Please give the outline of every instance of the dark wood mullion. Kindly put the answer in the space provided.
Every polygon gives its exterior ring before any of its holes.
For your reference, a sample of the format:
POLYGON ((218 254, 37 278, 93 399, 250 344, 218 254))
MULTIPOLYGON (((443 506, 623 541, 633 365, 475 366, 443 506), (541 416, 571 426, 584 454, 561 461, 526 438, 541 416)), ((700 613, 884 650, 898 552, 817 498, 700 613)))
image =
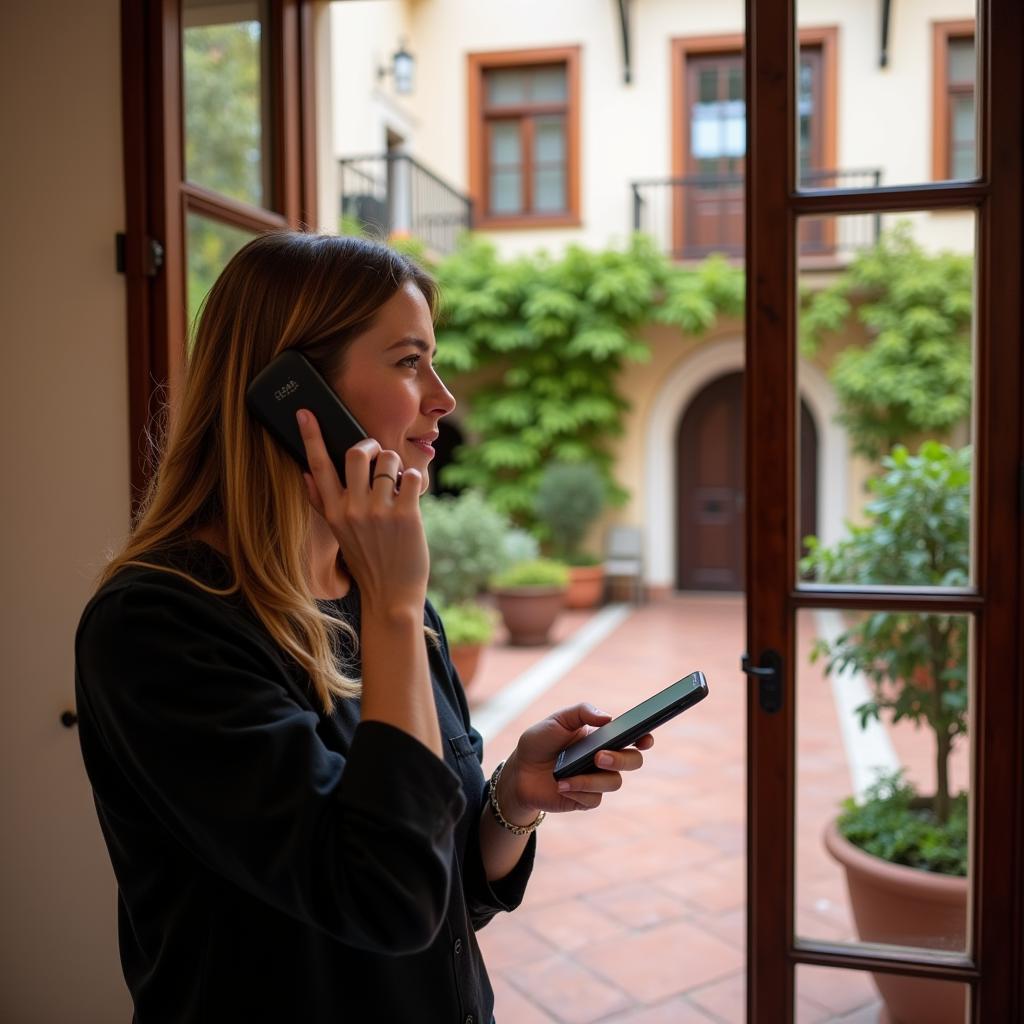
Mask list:
POLYGON ((882 949, 860 948, 838 943, 819 942, 802 939, 793 948, 792 958, 796 963, 847 970, 858 970, 905 975, 968 984, 976 983, 981 973, 977 964, 963 954, 944 953, 937 950, 918 950, 913 957, 901 956, 895 949, 891 952, 882 949))
POLYGON ((301 183, 300 206, 298 213, 298 227, 313 231, 319 230, 317 174, 316 78, 315 17, 312 2, 301 3, 298 31, 299 52, 297 58, 300 71, 299 93, 301 128, 301 183))
POLYGON ((1022 209, 1020 189, 1024 143, 1020 58, 1024 37, 1024 8, 1011 0, 992 0, 983 6, 977 36, 983 53, 979 150, 991 183, 991 194, 980 221, 977 336, 983 340, 978 357, 977 446, 975 474, 978 493, 978 584, 987 601, 977 627, 977 692, 972 713, 976 736, 974 795, 975 841, 972 893, 975 897, 972 931, 981 972, 972 1015, 974 1022, 1022 1020, 1024 1006, 1018 986, 1024 947, 1024 916, 1021 911, 1024 811, 1024 781, 1019 770, 1024 733, 1021 727, 1022 667, 1017 639, 1021 625, 1021 476, 1022 336, 1019 286, 1022 280, 1022 209))
POLYGON ((128 363, 131 503, 133 514, 146 484, 146 455, 143 445, 146 434, 152 379, 166 379, 166 346, 154 343, 154 334, 160 335, 154 314, 150 285, 149 251, 151 198, 147 187, 150 177, 147 171, 150 155, 147 149, 147 118, 152 116, 152 106, 147 103, 152 85, 146 62, 147 44, 151 31, 148 23, 153 12, 133 0, 121 0, 121 40, 123 143, 125 194, 125 277, 127 308, 128 363))
POLYGON ((522 212, 528 214, 534 214, 533 193, 533 158, 534 124, 532 116, 523 116, 520 121, 521 159, 521 180, 522 212))
POLYGON ((568 107, 566 103, 561 102, 557 103, 535 103, 516 105, 484 106, 484 117, 498 119, 505 119, 535 115, 554 114, 567 115, 568 107))
POLYGON ((794 898, 795 617, 787 599, 795 584, 796 402, 795 308, 796 224, 787 204, 795 174, 794 74, 796 38, 792 0, 745 0, 747 39, 744 69, 747 109, 746 235, 747 239, 745 375, 746 490, 748 508, 758 508, 758 515, 749 517, 746 563, 748 652, 757 664, 762 651, 774 648, 783 658, 783 707, 775 715, 760 712, 756 687, 749 687, 747 704, 748 924, 747 1024, 776 1024, 793 1020, 794 980, 789 951, 793 936, 794 898))
POLYGON ((898 587, 888 588, 882 587, 859 590, 845 589, 841 587, 816 587, 812 585, 805 585, 791 592, 789 600, 794 609, 808 608, 813 609, 826 608, 868 612, 891 609, 895 606, 903 610, 945 615, 966 614, 977 614, 983 611, 986 605, 985 597, 977 593, 936 593, 923 589, 898 587))
POLYGON ((248 204, 195 184, 186 182, 181 185, 181 196, 187 211, 196 212, 236 227, 257 232, 263 232, 289 228, 289 220, 280 214, 248 204))
POLYGON ((299 66, 299 14, 296 0, 270 0, 271 16, 272 93, 275 181, 275 193, 278 203, 275 208, 283 214, 289 227, 299 227, 302 206, 300 81, 299 66))
POLYGON ((983 182, 939 182, 910 186, 884 186, 879 188, 827 189, 793 192, 789 197, 790 206, 798 216, 877 212, 883 213, 967 208, 980 206, 989 194, 989 186, 983 182))

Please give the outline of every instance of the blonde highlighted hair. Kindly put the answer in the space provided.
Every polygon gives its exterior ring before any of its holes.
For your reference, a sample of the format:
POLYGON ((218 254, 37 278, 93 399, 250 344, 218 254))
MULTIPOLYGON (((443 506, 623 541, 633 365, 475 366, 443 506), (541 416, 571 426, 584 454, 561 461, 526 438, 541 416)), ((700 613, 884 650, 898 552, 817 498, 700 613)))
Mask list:
POLYGON ((245 410, 245 391, 251 379, 283 349, 299 348, 329 381, 341 371, 349 341, 369 328, 381 307, 407 282, 413 282, 436 311, 437 293, 433 280, 410 260, 379 243, 349 237, 283 232, 259 236, 236 253, 218 278, 204 303, 187 363, 182 398, 161 452, 157 443, 156 466, 126 546, 108 563, 99 580, 100 587, 126 566, 139 565, 167 570, 220 597, 239 593, 273 638, 308 674, 319 702, 328 713, 336 699, 358 696, 362 682, 343 674, 335 659, 339 632, 358 640, 348 623, 319 609, 309 585, 309 538, 312 513, 298 466, 245 410), (231 586, 220 590, 181 571, 148 561, 146 556, 167 550, 208 527, 219 528, 233 576, 231 586))

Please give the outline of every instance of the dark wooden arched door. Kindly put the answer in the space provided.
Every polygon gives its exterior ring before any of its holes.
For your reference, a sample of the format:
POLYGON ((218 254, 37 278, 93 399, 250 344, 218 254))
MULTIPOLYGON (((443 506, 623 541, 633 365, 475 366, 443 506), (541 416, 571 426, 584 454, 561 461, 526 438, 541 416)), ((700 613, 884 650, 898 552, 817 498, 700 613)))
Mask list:
MULTIPOLYGON (((676 443, 677 477, 677 587, 682 590, 742 590, 744 585, 744 488, 742 410, 743 372, 733 372, 713 380, 690 403, 681 420, 676 443)), ((817 532, 817 430, 805 402, 801 401, 800 537, 817 532)))

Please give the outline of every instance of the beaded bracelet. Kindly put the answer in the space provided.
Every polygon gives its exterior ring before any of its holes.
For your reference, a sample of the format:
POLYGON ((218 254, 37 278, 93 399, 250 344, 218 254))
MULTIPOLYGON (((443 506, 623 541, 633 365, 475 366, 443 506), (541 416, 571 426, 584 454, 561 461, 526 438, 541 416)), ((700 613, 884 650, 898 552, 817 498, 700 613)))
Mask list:
POLYGON ((489 803, 495 818, 504 828, 516 835, 527 835, 535 831, 546 816, 546 811, 540 811, 536 819, 528 825, 522 826, 513 824, 506 820, 501 811, 497 800, 496 791, 501 772, 506 762, 502 761, 496 767, 490 779, 489 786, 489 803))

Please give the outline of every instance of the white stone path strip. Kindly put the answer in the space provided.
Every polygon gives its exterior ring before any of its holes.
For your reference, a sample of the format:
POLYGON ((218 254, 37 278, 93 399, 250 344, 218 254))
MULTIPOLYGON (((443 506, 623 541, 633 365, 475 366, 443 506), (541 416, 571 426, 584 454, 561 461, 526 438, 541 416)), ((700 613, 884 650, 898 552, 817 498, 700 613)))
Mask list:
POLYGON ((539 661, 508 683, 494 697, 472 710, 472 724, 483 737, 485 745, 539 697, 557 683, 596 646, 618 628, 633 612, 633 606, 621 603, 607 605, 565 641, 554 648, 539 661))
MULTIPOLYGON (((855 799, 860 800, 868 787, 874 783, 880 771, 888 773, 894 772, 901 766, 883 723, 871 719, 863 730, 856 709, 871 698, 870 685, 862 674, 852 669, 829 675, 842 738, 850 771, 855 799)), ((815 615, 818 636, 831 644, 845 630, 841 612, 830 609, 817 609, 815 615)))

